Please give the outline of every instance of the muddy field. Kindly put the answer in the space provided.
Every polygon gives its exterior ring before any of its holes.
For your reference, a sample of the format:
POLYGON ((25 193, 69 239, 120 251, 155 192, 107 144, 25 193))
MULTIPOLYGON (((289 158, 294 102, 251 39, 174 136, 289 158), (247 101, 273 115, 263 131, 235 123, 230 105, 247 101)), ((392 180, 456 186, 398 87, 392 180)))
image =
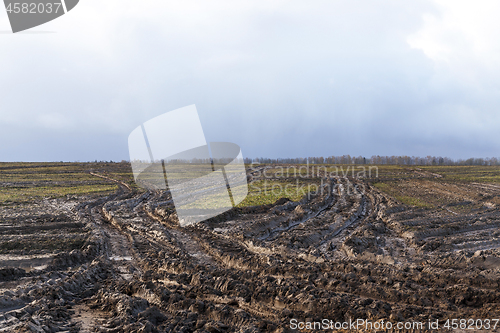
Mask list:
POLYGON ((254 193, 241 205, 215 218, 184 228, 179 227, 170 193, 145 191, 134 186, 129 165, 125 163, 53 164, 2 164, 0 171, 0 332, 292 332, 290 322, 320 322, 324 319, 340 322, 359 319, 396 323, 440 321, 440 332, 447 320, 458 319, 459 331, 500 331, 492 326, 500 316, 500 169, 496 167, 411 167, 381 166, 370 177, 358 178, 351 172, 337 172, 332 166, 298 176, 281 172, 286 166, 257 166, 248 169, 248 179, 262 187, 264 182, 316 184, 315 191, 308 191, 301 196, 254 193), (460 326, 460 319, 468 320, 465 328, 460 326), (485 330, 487 318, 491 321, 490 330, 485 330), (477 330, 480 318, 483 330, 477 330))

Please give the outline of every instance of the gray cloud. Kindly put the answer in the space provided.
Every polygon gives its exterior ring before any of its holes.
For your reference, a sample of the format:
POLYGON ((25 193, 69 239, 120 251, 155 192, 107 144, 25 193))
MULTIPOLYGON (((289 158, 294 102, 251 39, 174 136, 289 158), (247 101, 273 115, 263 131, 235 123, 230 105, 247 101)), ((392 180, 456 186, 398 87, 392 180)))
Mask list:
MULTIPOLYGON (((284 157, 345 154, 370 156, 374 154, 437 155, 454 157, 497 156, 500 144, 495 131, 500 123, 497 111, 500 67, 493 48, 484 47, 486 42, 469 36, 485 35, 484 31, 461 24, 464 14, 445 2, 415 1, 410 4, 396 1, 303 2, 259 1, 237 2, 175 2, 115 0, 106 1, 88 0, 81 2, 71 13, 37 29, 57 32, 52 34, 0 35, 0 141, 0 160, 127 160, 127 136, 136 126, 159 114, 196 103, 208 141, 232 141, 240 145, 245 156, 284 157)), ((7 16, 0 10, 0 30, 9 30, 7 16)), ((495 41, 494 32, 484 38, 495 41)))

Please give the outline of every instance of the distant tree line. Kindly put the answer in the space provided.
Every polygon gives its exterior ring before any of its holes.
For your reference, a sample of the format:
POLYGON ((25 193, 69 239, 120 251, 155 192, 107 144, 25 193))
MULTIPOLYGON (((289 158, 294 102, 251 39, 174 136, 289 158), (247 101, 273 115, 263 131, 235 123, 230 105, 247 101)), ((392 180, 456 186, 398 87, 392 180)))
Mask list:
POLYGON ((471 165, 487 166, 494 165, 500 165, 500 160, 494 157, 490 158, 482 158, 452 159, 447 157, 435 156, 418 157, 414 156, 384 156, 374 155, 369 158, 361 156, 356 157, 348 155, 341 156, 319 157, 297 158, 278 158, 274 159, 270 158, 245 158, 245 163, 249 164, 253 163, 272 164, 351 164, 361 165, 365 164, 388 165, 462 165, 466 166, 471 165))

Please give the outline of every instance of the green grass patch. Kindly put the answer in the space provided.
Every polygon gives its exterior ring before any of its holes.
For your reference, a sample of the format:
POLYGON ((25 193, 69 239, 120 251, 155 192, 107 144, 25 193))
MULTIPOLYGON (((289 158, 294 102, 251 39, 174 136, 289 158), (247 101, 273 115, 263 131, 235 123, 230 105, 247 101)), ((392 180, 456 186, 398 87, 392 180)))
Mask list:
POLYGON ((105 195, 115 192, 118 186, 114 185, 103 184, 101 185, 86 185, 66 187, 57 186, 23 187, 15 188, 17 187, 6 187, 0 188, 0 203, 7 202, 23 203, 48 197, 53 198, 63 197, 67 195, 87 195, 92 194, 105 195))
POLYGON ((249 184, 248 189, 248 196, 236 207, 255 206, 265 205, 274 203, 281 198, 287 198, 293 201, 300 201, 303 197, 311 192, 316 191, 319 187, 319 183, 316 181, 308 181, 301 179, 293 179, 288 181, 275 181, 267 180, 255 181, 249 184))
POLYGON ((396 199, 404 204, 416 207, 423 208, 429 208, 427 209, 435 208, 435 206, 429 203, 425 202, 419 198, 414 197, 406 195, 401 195, 395 187, 387 183, 376 183, 372 185, 390 195, 396 199))
POLYGON ((0 162, 0 204, 8 204, 25 203, 44 198, 52 198, 63 197, 67 195, 107 195, 115 191, 118 185, 114 182, 91 175, 90 172, 95 172, 126 183, 135 188, 130 164, 126 163, 99 162, 95 163, 10 163, 0 162))

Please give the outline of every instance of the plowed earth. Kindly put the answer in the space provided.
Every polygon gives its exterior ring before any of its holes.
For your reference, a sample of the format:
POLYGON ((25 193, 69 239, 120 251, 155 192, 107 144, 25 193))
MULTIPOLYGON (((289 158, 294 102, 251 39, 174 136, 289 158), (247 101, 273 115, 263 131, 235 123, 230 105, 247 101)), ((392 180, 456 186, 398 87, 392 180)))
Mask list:
MULTIPOLYGON (((399 322, 457 319, 500 319, 500 211, 500 184, 448 178, 436 172, 409 167, 397 172, 389 171, 374 180, 321 174, 316 178, 323 179, 323 188, 297 202, 284 198, 267 205, 235 208, 215 218, 184 228, 179 227, 169 192, 139 191, 104 166, 86 172, 97 181, 117 187, 115 193, 41 198, 0 205, 0 332, 289 332, 291 319, 306 322, 320 321, 325 318, 335 321, 363 319, 399 322), (404 204, 409 197, 415 199, 416 204, 404 204)), ((264 176, 254 169, 247 172, 250 180, 262 180, 264 176)))

